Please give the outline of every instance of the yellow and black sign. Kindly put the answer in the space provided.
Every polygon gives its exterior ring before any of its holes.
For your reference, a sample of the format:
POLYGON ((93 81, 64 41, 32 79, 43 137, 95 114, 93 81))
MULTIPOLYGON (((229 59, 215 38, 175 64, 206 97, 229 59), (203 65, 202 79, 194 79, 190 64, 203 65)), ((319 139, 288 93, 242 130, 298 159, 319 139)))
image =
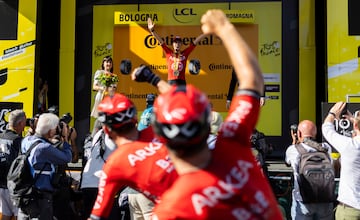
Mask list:
POLYGON ((28 117, 32 117, 33 113, 34 81, 35 50, 36 38, 36 10, 37 0, 16 0, 10 1, 0 2, 0 26, 3 30, 0 34, 0 127, 1 132, 4 128, 4 118, 10 110, 21 108, 24 109, 28 117), (4 31, 3 27, 6 27, 4 31))
MULTIPOLYGON (((268 99, 261 112, 261 116, 258 125, 259 129, 268 135, 281 135, 281 116, 282 112, 281 103, 282 97, 281 74, 281 47, 282 43, 281 34, 281 2, 263 2, 259 4, 248 2, 240 2, 228 4, 230 3, 159 4, 94 6, 93 15, 93 73, 99 68, 103 57, 109 55, 113 57, 114 63, 114 72, 119 74, 118 92, 122 92, 132 99, 141 112, 145 107, 145 98, 147 93, 158 93, 154 88, 146 84, 141 84, 131 81, 130 75, 121 75, 118 67, 122 59, 130 59, 134 68, 142 64, 149 65, 152 70, 160 75, 163 79, 167 79, 167 72, 166 59, 162 50, 157 41, 149 32, 147 28, 147 18, 150 17, 154 20, 156 31, 171 48, 171 38, 177 35, 182 36, 183 50, 193 40, 202 33, 200 21, 202 15, 209 9, 216 8, 224 10, 231 22, 233 22, 257 56, 260 63, 268 90, 266 94, 268 99)), ((196 47, 190 55, 189 60, 194 59, 200 60, 201 70, 198 75, 191 75, 186 69, 186 79, 188 84, 193 84, 208 94, 209 99, 213 104, 215 110, 226 116, 226 98, 231 77, 232 67, 229 57, 221 41, 215 36, 206 36, 196 47)))

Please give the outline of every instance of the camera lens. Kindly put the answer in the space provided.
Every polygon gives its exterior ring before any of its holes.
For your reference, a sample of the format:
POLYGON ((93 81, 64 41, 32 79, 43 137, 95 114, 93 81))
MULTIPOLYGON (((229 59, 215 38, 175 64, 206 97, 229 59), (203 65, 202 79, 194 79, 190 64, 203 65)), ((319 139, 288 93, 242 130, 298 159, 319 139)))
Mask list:
POLYGON ((297 132, 298 127, 297 124, 292 124, 290 127, 290 128, 293 132, 297 132))
POLYGON ((339 127, 342 129, 348 129, 350 126, 350 121, 347 119, 340 119, 339 123, 339 127))

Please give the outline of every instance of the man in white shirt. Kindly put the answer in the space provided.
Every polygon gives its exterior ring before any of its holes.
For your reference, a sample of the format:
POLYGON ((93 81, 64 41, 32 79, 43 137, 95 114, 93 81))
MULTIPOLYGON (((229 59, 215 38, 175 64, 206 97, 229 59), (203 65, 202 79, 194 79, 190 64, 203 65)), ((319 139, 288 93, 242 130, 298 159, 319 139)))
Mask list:
POLYGON ((335 219, 360 219, 360 146, 360 132, 359 128, 360 124, 360 115, 356 113, 353 117, 349 114, 344 115, 353 122, 353 137, 348 137, 340 134, 335 130, 334 121, 343 117, 342 113, 345 108, 346 104, 345 102, 337 102, 330 110, 328 115, 326 117, 322 126, 322 132, 325 139, 340 153, 341 157, 340 179, 337 198, 338 202, 335 215, 335 219))

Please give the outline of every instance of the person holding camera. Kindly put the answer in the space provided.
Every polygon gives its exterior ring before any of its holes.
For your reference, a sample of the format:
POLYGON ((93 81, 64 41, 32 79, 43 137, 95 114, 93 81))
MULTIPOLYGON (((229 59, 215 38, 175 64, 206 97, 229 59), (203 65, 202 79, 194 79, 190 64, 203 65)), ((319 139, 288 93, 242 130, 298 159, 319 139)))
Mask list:
POLYGON ((38 141, 37 145, 32 150, 28 159, 33 175, 36 179, 34 186, 40 196, 34 199, 31 205, 32 209, 31 208, 32 213, 26 214, 19 208, 18 220, 37 218, 43 220, 53 220, 53 194, 56 190, 56 183, 54 183, 54 177, 55 167, 59 165, 64 165, 70 162, 72 158, 71 147, 68 142, 67 135, 67 127, 63 126, 60 136, 55 144, 53 140, 59 128, 59 117, 51 113, 42 113, 39 117, 34 135, 28 136, 23 139, 21 146, 21 152, 24 153, 29 149, 32 144, 38 141))
POLYGON ((19 109, 15 109, 9 113, 8 123, 8 127, 4 132, 0 134, 0 197, 0 212, 2 215, 2 220, 10 220, 14 215, 15 219, 18 214, 18 208, 14 206, 10 199, 9 190, 7 186, 7 175, 9 171, 11 164, 14 160, 18 154, 21 146, 22 136, 26 123, 26 115, 24 111, 19 109))
POLYGON ((353 116, 346 109, 346 102, 337 102, 331 107, 327 116, 326 116, 322 125, 322 133, 327 142, 339 152, 341 156, 341 162, 339 183, 337 200, 338 202, 335 213, 335 219, 360 219, 360 188, 359 190, 360 182, 360 165, 359 161, 360 157, 360 116, 357 111, 353 116), (352 137, 351 137, 338 133, 335 128, 335 120, 345 119, 343 118, 350 120, 353 125, 352 137))
MULTIPOLYGON (((76 129, 68 124, 72 121, 72 117, 70 113, 66 113, 65 115, 64 113, 60 119, 60 122, 64 122, 64 124, 67 128, 68 131, 66 135, 67 135, 66 139, 69 140, 69 144, 70 144, 72 149, 72 153, 73 157, 71 162, 73 163, 77 163, 78 161, 79 155, 79 151, 77 145, 76 146, 77 133, 76 129)), ((62 126, 62 123, 60 123, 60 126, 62 126)))
POLYGON ((161 46, 166 55, 167 64, 168 70, 168 83, 171 85, 185 85, 186 83, 185 75, 186 65, 187 60, 190 54, 196 46, 206 35, 204 34, 199 35, 195 40, 191 42, 189 46, 182 51, 181 48, 183 42, 181 36, 176 36, 171 39, 173 49, 170 49, 166 44, 164 40, 158 34, 155 30, 155 24, 149 16, 148 21, 148 29, 153 36, 154 36, 161 46))
MULTIPOLYGON (((292 143, 287 149, 285 155, 285 160, 286 164, 292 167, 294 175, 294 181, 293 186, 292 197, 291 216, 293 220, 302 219, 326 219, 333 220, 333 202, 319 203, 304 203, 303 198, 300 192, 301 190, 299 184, 300 179, 299 168, 301 154, 297 149, 297 145, 301 145, 307 152, 314 152, 318 150, 311 146, 316 143, 317 127, 312 121, 308 120, 303 120, 297 125, 291 125, 290 130, 292 139, 292 143)), ((331 147, 326 143, 321 143, 322 147, 327 150, 328 157, 331 158, 331 147)))

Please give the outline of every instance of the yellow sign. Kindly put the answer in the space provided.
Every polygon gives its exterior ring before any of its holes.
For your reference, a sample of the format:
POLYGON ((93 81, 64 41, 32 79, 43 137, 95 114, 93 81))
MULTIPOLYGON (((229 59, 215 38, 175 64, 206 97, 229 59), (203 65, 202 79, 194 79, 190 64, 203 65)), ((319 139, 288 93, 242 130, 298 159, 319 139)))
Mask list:
MULTIPOLYGON (((33 116, 34 79, 35 52, 36 36, 36 10, 37 0, 18 0, 18 10, 11 10, 18 22, 14 22, 14 19, 8 20, 7 17, 0 19, 0 27, 8 27, 10 23, 16 31, 12 39, 3 39, 0 37, 0 109, 0 130, 3 130, 3 117, 7 112, 17 108, 23 108, 28 118, 33 116)), ((3 8, 7 3, 3 4, 0 4, 3 8)))
MULTIPOLYGON (((119 68, 121 60, 130 59, 133 68, 143 64, 147 65, 163 79, 167 80, 167 68, 165 55, 160 45, 147 29, 147 17, 151 15, 155 23, 157 32, 168 46, 172 47, 172 38, 177 35, 181 36, 183 44, 182 49, 186 48, 196 37, 202 34, 200 21, 202 16, 207 10, 215 8, 222 9, 233 23, 257 56, 264 75, 265 83, 269 89, 266 93, 267 98, 266 105, 262 108, 258 128, 267 135, 281 135, 282 103, 281 66, 281 32, 281 2, 263 2, 259 4, 251 2, 232 3, 220 3, 168 4, 122 5, 94 6, 93 47, 93 73, 99 68, 103 57, 108 55, 112 56, 114 63, 114 73, 119 74, 119 82, 117 91, 123 93, 132 99, 140 112, 145 108, 146 93, 159 93, 154 87, 144 83, 133 82, 128 75, 121 75, 119 68)), ((195 85, 207 94, 215 110, 225 116, 227 112, 226 105, 227 94, 232 72, 232 64, 222 43, 217 36, 210 35, 202 39, 190 55, 188 60, 199 59, 201 66, 199 75, 191 75, 186 68, 186 82, 195 85)))
POLYGON ((147 20, 149 16, 153 21, 157 23, 161 23, 162 19, 161 13, 155 12, 116 12, 118 11, 114 12, 114 24, 147 24, 147 20))
POLYGON ((252 10, 224 10, 224 12, 229 20, 233 23, 254 23, 255 21, 255 12, 252 10))

